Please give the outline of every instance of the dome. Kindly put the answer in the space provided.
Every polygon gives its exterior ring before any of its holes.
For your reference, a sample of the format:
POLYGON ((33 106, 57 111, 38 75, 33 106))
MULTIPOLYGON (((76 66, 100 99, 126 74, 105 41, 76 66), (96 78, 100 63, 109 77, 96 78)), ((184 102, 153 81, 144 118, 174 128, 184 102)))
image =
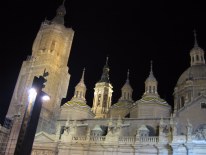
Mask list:
POLYGON ((122 88, 123 91, 124 89, 127 90, 132 90, 132 88, 129 83, 125 83, 123 87, 122 88))
POLYGON ((87 109, 91 108, 84 102, 70 101, 66 102, 67 107, 68 106, 72 106, 82 108, 89 108, 87 109))
POLYGON ((194 46, 191 50, 190 53, 194 53, 195 51, 195 53, 200 52, 204 53, 204 50, 198 46, 194 46))
POLYGON ((204 64, 200 64, 202 65, 195 65, 190 67, 184 72, 183 73, 178 80, 177 85, 179 85, 183 84, 186 80, 191 79, 191 78, 196 80, 199 79, 205 79, 206 81, 206 65, 204 64))
POLYGON ((131 102, 125 101, 120 101, 116 103, 111 106, 111 108, 126 108, 126 107, 130 108, 132 106, 131 102))
POLYGON ((62 119, 66 119, 69 118, 75 120, 83 119, 87 119, 94 118, 94 115, 92 111, 91 110, 91 109, 86 103, 78 101, 69 101, 67 102, 63 105, 61 107, 60 117, 58 118, 62 119))

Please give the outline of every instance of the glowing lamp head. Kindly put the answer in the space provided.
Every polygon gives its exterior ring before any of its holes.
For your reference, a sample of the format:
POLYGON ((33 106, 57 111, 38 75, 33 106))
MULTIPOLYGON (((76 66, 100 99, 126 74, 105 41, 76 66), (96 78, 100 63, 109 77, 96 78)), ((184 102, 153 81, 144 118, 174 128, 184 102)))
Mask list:
POLYGON ((49 101, 50 99, 51 98, 47 95, 44 95, 42 98, 43 101, 49 101))

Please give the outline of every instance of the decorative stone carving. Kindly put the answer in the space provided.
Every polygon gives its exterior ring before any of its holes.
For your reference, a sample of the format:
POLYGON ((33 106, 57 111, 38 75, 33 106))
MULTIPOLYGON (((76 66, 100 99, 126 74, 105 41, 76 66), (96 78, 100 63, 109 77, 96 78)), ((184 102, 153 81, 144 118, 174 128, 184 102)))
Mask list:
POLYGON ((192 133, 193 127, 188 118, 187 120, 187 127, 186 125, 187 131, 187 135, 191 135, 192 133))

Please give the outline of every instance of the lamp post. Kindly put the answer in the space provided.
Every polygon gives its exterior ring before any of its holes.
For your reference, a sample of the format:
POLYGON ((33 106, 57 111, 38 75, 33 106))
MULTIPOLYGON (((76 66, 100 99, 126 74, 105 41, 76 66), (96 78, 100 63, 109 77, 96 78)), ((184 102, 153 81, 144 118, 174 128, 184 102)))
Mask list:
POLYGON ((14 155, 30 155, 31 153, 34 140, 37 127, 40 114, 42 106, 43 100, 44 95, 49 96, 44 92, 42 90, 45 86, 45 82, 48 81, 44 78, 47 76, 48 76, 48 72, 45 72, 45 70, 43 76, 36 77, 36 75, 33 80, 32 87, 29 91, 29 95, 28 99, 29 101, 27 105, 26 104, 26 108, 22 122, 20 131, 17 142, 15 150, 14 155))

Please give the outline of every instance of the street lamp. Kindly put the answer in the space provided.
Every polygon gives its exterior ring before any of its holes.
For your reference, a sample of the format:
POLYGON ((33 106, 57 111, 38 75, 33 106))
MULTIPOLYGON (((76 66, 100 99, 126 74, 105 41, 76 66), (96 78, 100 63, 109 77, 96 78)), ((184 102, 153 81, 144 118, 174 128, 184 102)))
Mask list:
POLYGON ((34 77, 31 89, 29 91, 28 100, 29 102, 27 103, 25 112, 23 118, 20 131, 19 134, 15 150, 14 155, 30 155, 32 150, 33 143, 35 136, 36 131, 41 110, 43 101, 48 100, 51 98, 44 92, 42 90, 45 86, 45 82, 48 81, 44 78, 47 76, 48 76, 48 72, 45 72, 45 70, 43 76, 35 77, 37 76, 34 77))

